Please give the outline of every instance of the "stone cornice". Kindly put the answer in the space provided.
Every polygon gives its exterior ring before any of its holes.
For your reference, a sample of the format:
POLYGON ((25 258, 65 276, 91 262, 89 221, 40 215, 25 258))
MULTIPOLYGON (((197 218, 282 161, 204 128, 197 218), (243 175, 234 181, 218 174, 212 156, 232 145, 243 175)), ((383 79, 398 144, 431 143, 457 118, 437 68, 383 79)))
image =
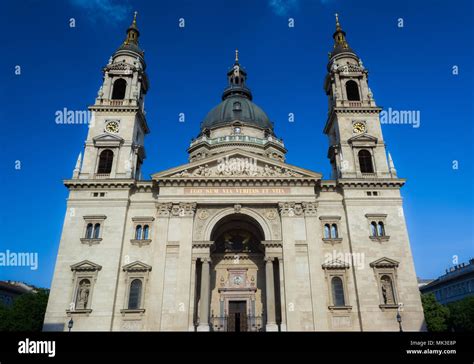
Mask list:
POLYGON ((371 187, 385 187, 400 188, 404 185, 406 181, 405 179, 391 178, 380 178, 376 177, 371 179, 354 179, 350 178, 344 179, 337 179, 337 186, 345 188, 362 188, 360 189, 371 187))
POLYGON ((229 177, 214 178, 206 177, 181 177, 180 179, 168 178, 162 178, 157 181, 159 187, 256 187, 291 186, 306 187, 315 186, 319 180, 311 178, 286 178, 264 177, 255 178, 229 177))
POLYGON ((261 241, 262 245, 266 248, 280 248, 283 246, 283 242, 278 240, 263 240, 265 241, 261 241))
POLYGON ((215 241, 193 241, 192 243, 192 247, 195 248, 210 248, 214 242, 215 241))
POLYGON ((71 179, 67 180, 62 181, 68 189, 85 189, 94 188, 125 189, 129 189, 136 185, 136 181, 133 179, 71 179))

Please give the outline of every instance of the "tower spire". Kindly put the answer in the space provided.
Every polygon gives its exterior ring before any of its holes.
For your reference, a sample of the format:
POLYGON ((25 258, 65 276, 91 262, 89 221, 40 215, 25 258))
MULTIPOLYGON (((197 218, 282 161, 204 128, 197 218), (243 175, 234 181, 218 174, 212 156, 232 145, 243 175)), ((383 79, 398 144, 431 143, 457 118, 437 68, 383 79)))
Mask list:
POLYGON ((338 48, 349 49, 349 46, 345 38, 346 34, 342 29, 342 28, 339 21, 339 14, 337 13, 335 14, 336 26, 336 30, 334 34, 333 33, 334 42, 335 40, 334 48, 338 48))
POLYGON ((238 64, 239 62, 239 52, 237 48, 235 51, 235 64, 238 64))
POLYGON ((138 45, 139 30, 138 29, 137 24, 137 20, 136 22, 138 12, 136 10, 134 13, 134 17, 132 23, 127 30, 127 34, 126 38, 124 42, 124 45, 133 44, 138 45))

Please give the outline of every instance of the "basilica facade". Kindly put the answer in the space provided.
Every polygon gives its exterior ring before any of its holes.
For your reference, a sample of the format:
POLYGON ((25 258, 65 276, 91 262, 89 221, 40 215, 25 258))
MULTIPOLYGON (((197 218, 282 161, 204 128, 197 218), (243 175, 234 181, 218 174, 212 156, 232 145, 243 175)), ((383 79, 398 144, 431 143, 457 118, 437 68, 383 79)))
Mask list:
POLYGON ((149 88, 144 54, 139 45, 139 32, 135 16, 124 41, 105 66, 103 83, 90 110, 93 115, 83 153, 78 159, 71 178, 64 181, 70 193, 44 325, 46 331, 68 331, 68 322, 73 321, 73 331, 372 331, 424 330, 424 319, 400 193, 405 180, 398 177, 392 160, 385 147, 379 117, 380 111, 368 86, 368 73, 356 53, 350 48, 337 18, 324 86, 329 103, 326 123, 320 124, 330 143, 327 154, 333 175, 324 180, 321 174, 287 163, 285 144, 275 134, 274 125, 264 111, 253 102, 253 95, 247 85, 247 74, 236 53, 235 62, 227 73, 227 84, 220 103, 208 113, 188 148, 189 160, 187 164, 153 174, 149 180, 142 177, 141 167, 146 157, 145 138, 150 131, 144 108, 144 100, 149 88))

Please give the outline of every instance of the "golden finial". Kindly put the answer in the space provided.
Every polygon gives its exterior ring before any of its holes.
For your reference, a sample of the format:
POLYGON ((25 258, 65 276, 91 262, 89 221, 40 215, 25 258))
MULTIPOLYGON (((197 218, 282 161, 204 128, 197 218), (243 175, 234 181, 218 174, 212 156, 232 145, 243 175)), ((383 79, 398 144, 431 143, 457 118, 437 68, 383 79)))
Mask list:
POLYGON ((349 48, 348 44, 345 38, 345 32, 343 31, 339 22, 339 17, 338 13, 335 13, 336 25, 336 31, 333 36, 333 37, 335 41, 334 47, 337 48, 335 47, 349 48))
POLYGON ((138 12, 136 10, 134 13, 134 16, 132 24, 134 26, 136 26, 136 20, 138 12))
POLYGON ((338 13, 335 13, 336 24, 336 28, 337 30, 341 29, 341 27, 339 21, 338 13))
POLYGON ((235 51, 235 63, 238 63, 239 61, 238 56, 238 52, 239 52, 237 48, 235 51))

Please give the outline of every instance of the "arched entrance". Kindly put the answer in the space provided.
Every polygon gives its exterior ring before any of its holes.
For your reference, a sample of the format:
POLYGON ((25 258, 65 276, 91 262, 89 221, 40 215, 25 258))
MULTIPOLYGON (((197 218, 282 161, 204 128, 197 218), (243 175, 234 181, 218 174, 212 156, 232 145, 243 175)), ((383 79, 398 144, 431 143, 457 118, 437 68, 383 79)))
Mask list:
POLYGON ((204 330, 208 327, 212 331, 261 331, 278 329, 278 323, 280 306, 279 293, 279 271, 278 260, 267 256, 264 243, 265 235, 261 226, 253 217, 240 213, 236 213, 225 216, 214 225, 210 236, 212 243, 209 249, 209 259, 203 259, 197 270, 199 289, 198 297, 200 309, 195 311, 199 318, 199 329, 204 330), (208 322, 203 320, 208 315, 208 322))

